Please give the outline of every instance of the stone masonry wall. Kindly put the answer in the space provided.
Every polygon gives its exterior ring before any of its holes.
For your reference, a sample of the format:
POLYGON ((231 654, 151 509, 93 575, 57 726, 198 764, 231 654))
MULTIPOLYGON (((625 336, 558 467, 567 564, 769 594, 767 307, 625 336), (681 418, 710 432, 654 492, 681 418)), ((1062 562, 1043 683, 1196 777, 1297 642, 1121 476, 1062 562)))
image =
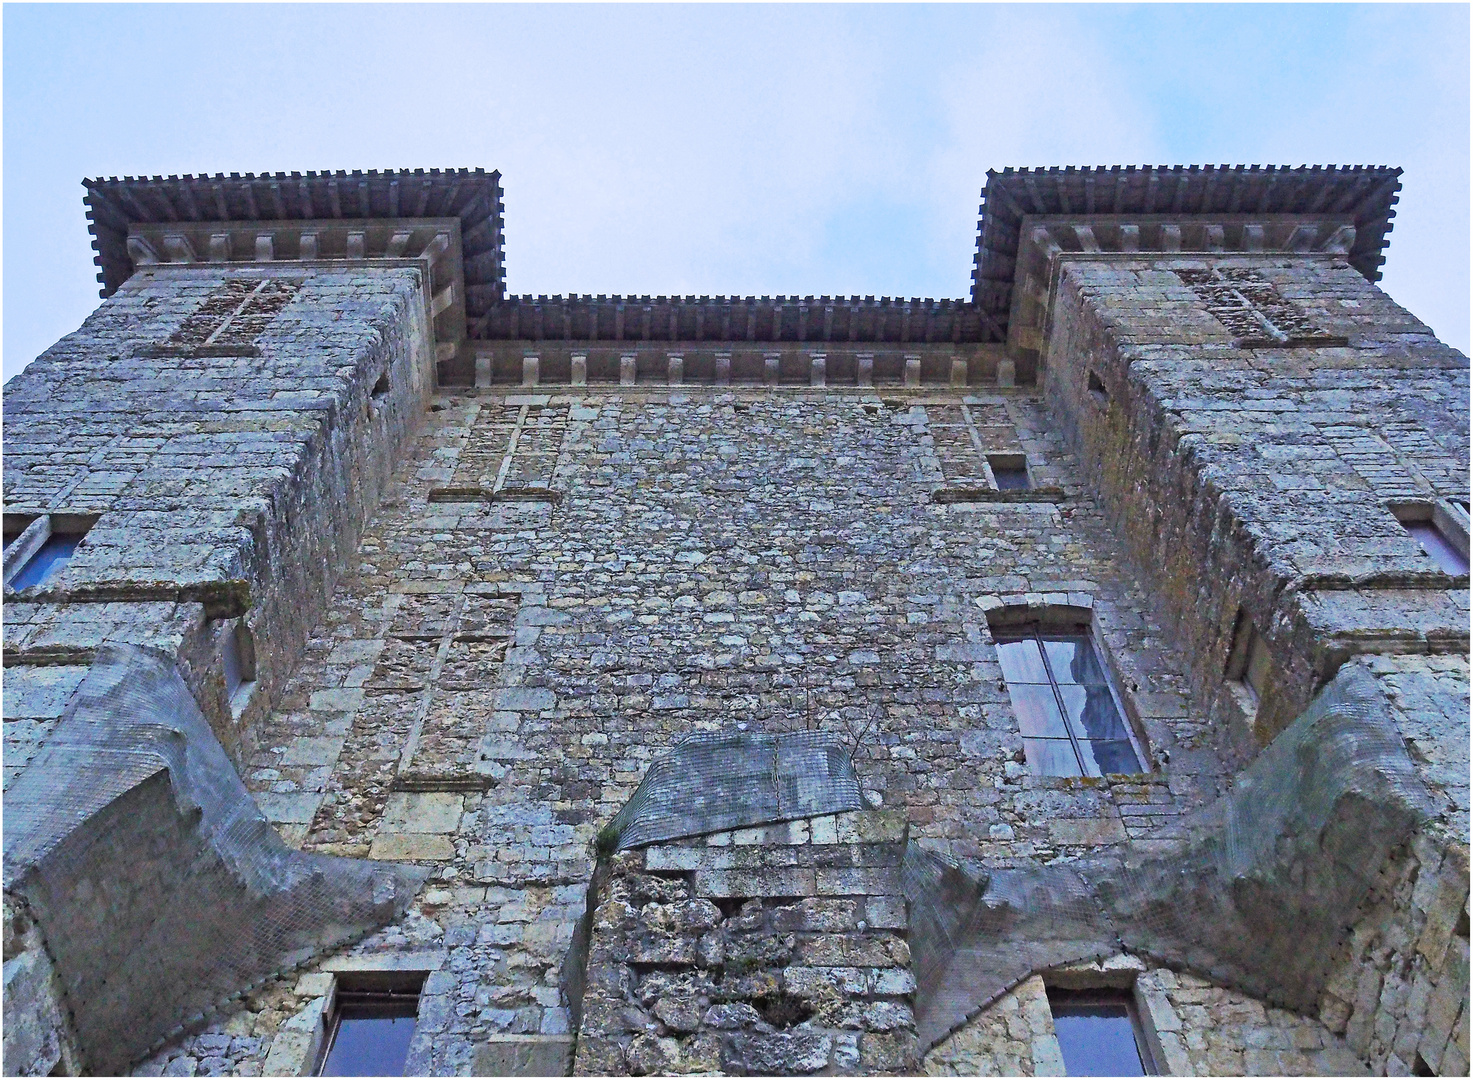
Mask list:
POLYGON ((1176 842, 1179 816, 1218 795, 1232 773, 1225 733, 1191 697, 1190 667, 1155 596, 1120 549, 1057 425, 1033 390, 787 390, 637 387, 554 394, 440 395, 290 682, 244 763, 248 783, 289 840, 310 850, 429 862, 436 879, 405 920, 302 975, 302 994, 256 1003, 159 1055, 147 1068, 248 1073, 298 1045, 322 1008, 332 964, 429 970, 410 1064, 418 1071, 462 1074, 512 1039, 569 1039, 572 1004, 561 991, 565 959, 586 902, 597 830, 624 803, 653 757, 691 729, 827 727, 853 743, 864 788, 887 808, 903 809, 913 838, 968 862, 1046 861, 1129 840, 1145 848, 1176 842), (991 640, 988 615, 1009 605, 1089 611, 1128 715, 1138 727, 1153 771, 1132 777, 1074 780, 1031 776, 991 640), (989 451, 1026 454, 1035 490, 1017 498, 990 491, 982 458, 989 451))
POLYGON ((53 965, 40 932, 24 905, 7 894, 3 901, 3 940, 5 1019, 3 1030, 3 1067, 6 1075, 46 1076, 55 1074, 76 1075, 82 1066, 76 1038, 66 1011, 53 965))
POLYGON ((1143 1019, 1156 1067, 1164 1074, 1182 1076, 1287 1075, 1365 1075, 1367 1069, 1341 1038, 1315 1019, 1297 1016, 1187 974, 1150 966, 1137 958, 1123 955, 1103 962, 1031 976, 935 1047, 924 1057, 923 1072, 935 1076, 1045 1076, 1066 1074, 1047 995, 1048 985, 1112 985, 1132 989, 1136 1007, 1143 1019))
POLYGON ((818 1073, 906 1074, 914 1071, 916 1053, 906 910, 900 878, 906 831, 903 813, 880 811, 833 815, 729 832, 617 854, 596 875, 575 1072, 580 1075, 699 1073, 725 1075, 802 1075, 818 1073))
POLYGON ((1191 659, 1193 691, 1224 727, 1237 728, 1245 754, 1266 741, 1298 713, 1346 655, 1358 652, 1464 652, 1468 644, 1468 583, 1443 574, 1396 521, 1387 500, 1468 499, 1468 362, 1347 265, 1335 260, 1274 257, 1144 257, 1068 261, 1062 266, 1046 361, 1045 392, 1134 563, 1150 574, 1191 659), (1247 270, 1271 285, 1301 318, 1349 343, 1308 347, 1244 347, 1178 274, 1215 265, 1247 270), (1275 667, 1270 690, 1255 720, 1221 689, 1240 607, 1266 639, 1275 667))
MULTIPOLYGON (((5 787, 55 726, 101 643, 123 641, 160 647, 173 655, 227 751, 238 757, 248 746, 320 614, 407 437, 422 416, 429 348, 417 271, 223 270, 216 268, 138 273, 72 333, 5 386, 5 514, 74 514, 96 518, 74 556, 42 586, 5 596, 5 787), (239 617, 254 634, 255 681, 249 699, 227 699, 221 645, 239 617)), ((6 1032, 24 1032, 46 1015, 65 1016, 66 1008, 54 995, 43 935, 37 929, 7 962, 6 1032)), ((6 1070, 52 1067, 23 1050, 6 1041, 6 1070)), ((56 1048, 49 1035, 36 1045, 56 1048)))
POLYGON ((1365 661, 1378 678, 1413 760, 1418 763, 1444 810, 1391 856, 1379 870, 1376 888, 1351 918, 1352 932, 1334 967, 1320 1005, 1320 1018, 1378 1073, 1464 1075, 1469 1063, 1468 867, 1468 740, 1461 727, 1469 713, 1468 660, 1462 656, 1392 656, 1365 661))
MULTIPOLYGON (((559 987, 564 959, 584 910, 596 833, 632 793, 650 760, 689 731, 744 724, 775 730, 825 726, 856 747, 862 784, 888 808, 904 809, 914 837, 967 861, 1046 860, 1121 842, 1172 843, 1179 815, 1215 797, 1229 777, 1206 721, 1187 704, 1185 664, 1160 629, 1153 602, 1116 559, 1098 510, 1080 489, 1076 468, 1033 393, 640 388, 557 394, 439 396, 319 628, 245 767, 247 782, 288 840, 312 851, 431 862, 436 880, 402 928, 416 948, 438 948, 456 977, 428 984, 413 1060, 436 1072, 465 1072, 490 1040, 566 1034, 571 1022, 559 987), (990 608, 1000 603, 1072 605, 1091 613, 1126 708, 1140 728, 1156 769, 1143 775, 1086 781, 1033 776, 1022 762, 1021 741, 987 627, 990 608), (935 493, 986 487, 973 429, 984 449, 1026 453, 1038 490, 1026 501, 936 502, 935 493), (501 473, 507 495, 442 502, 501 473)), ((355 963, 390 962, 400 947, 387 930, 354 949, 355 963)), ((283 1022, 267 1011, 248 1023, 264 1057, 283 1022)))
MULTIPOLYGON (((429 348, 417 270, 173 269, 137 273, 73 334, 61 340, 5 386, 6 514, 70 513, 100 515, 80 549, 53 579, 6 602, 6 666, 65 663, 77 670, 104 639, 161 645, 179 654, 187 679, 229 753, 250 745, 252 724, 266 713, 324 607, 339 569, 349 558, 405 440, 422 416, 429 348), (242 604, 255 641, 257 692, 242 712, 226 701, 219 654, 226 616, 237 615, 242 604), (217 338, 207 337, 258 286, 278 291, 260 315, 237 315, 217 338)), ((41 721, 69 676, 35 672, 14 681, 16 693, 26 699, 33 685, 42 703, 6 705, 17 720, 41 721)), ((7 755, 27 756, 37 726, 6 723, 7 755)))

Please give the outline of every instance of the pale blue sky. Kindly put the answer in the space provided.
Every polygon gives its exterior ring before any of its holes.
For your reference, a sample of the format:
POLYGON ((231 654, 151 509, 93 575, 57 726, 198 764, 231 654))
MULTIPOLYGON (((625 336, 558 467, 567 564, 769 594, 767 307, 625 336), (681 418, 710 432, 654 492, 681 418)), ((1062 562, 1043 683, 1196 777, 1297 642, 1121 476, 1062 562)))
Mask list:
POLYGON ((1467 6, 591 6, 7 6, 4 10, 4 374, 9 378, 98 304, 79 181, 89 175, 367 168, 484 166, 504 172, 508 287, 512 292, 882 294, 961 297, 968 291, 979 194, 988 167, 1149 163, 1389 164, 1407 169, 1383 286, 1455 347, 1469 350, 1469 10, 1467 6))

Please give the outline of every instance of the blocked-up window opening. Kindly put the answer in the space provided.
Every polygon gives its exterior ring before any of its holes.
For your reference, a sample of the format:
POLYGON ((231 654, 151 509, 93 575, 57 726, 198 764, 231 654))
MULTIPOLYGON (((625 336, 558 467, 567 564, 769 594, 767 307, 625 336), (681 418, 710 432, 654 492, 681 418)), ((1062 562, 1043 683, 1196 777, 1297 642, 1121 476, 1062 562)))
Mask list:
POLYGON ((298 292, 301 283, 279 278, 227 280, 211 291, 200 305, 169 338, 166 350, 191 355, 228 355, 247 350, 298 292))
POLYGON ((1054 776, 1094 776, 1141 773, 1143 759, 1086 625, 1061 627, 1034 623, 995 631, 999 660, 1023 738, 1025 757, 1034 774, 1054 776))
POLYGON ((327 1027, 323 1057, 317 1076, 403 1076, 415 1027, 420 993, 426 973, 355 973, 355 977, 339 976, 333 1013, 327 1027))
POLYGON ((486 404, 476 413, 449 486, 431 490, 429 498, 431 502, 500 501, 557 502, 562 493, 553 488, 554 475, 568 423, 568 406, 546 407, 542 403, 518 404, 513 401, 500 404, 486 404))
POLYGON ((998 490, 1027 490, 1031 487, 1025 457, 1020 454, 988 454, 987 459, 998 490))
POLYGON ((1200 270, 1185 269, 1176 271, 1179 278, 1190 287, 1212 315, 1237 337, 1235 344, 1241 347, 1265 347, 1302 345, 1321 346, 1347 343, 1343 336, 1329 334, 1315 324, 1292 303, 1280 295, 1273 284, 1251 268, 1222 267, 1200 270))
POLYGON ((1130 991, 1110 988, 1067 990, 1049 987, 1049 1004, 1067 1076, 1115 1076, 1148 1075, 1156 1072, 1137 1010, 1130 991))

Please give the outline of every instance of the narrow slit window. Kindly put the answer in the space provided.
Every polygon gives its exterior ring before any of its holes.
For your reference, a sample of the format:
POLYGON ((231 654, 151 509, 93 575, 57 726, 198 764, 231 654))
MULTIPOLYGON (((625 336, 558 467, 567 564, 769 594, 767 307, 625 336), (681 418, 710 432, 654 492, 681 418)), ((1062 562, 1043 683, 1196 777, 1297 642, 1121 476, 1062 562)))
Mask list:
POLYGON ((1087 385, 1089 394, 1098 405, 1103 406, 1109 405, 1109 393, 1102 379, 1092 368, 1087 374, 1087 385))
POLYGON ((1009 695, 1023 736, 1025 756, 1032 772, 1039 775, 1097 777, 1109 774, 1137 774, 1143 772, 1142 757, 1086 627, 1061 631, 1035 627, 997 631, 997 649, 1009 695))
POLYGON ((57 533, 53 532, 9 582, 11 589, 20 590, 43 584, 70 560, 83 539, 83 533, 57 533))
POLYGON ((1114 1076, 1151 1075, 1157 1072, 1131 992, 1120 989, 1063 990, 1049 987, 1048 998, 1066 1074, 1070 1076, 1114 1076))
POLYGON ((324 1076, 404 1076, 425 973, 356 973, 352 982, 340 975, 335 1006, 327 1029, 323 1059, 317 1074, 324 1076))
POLYGON ((987 458, 997 489, 1002 491, 1017 490, 1028 490, 1031 486, 1025 457, 1021 454, 988 454, 987 458))
POLYGON ((1250 634, 1241 681, 1251 692, 1255 700, 1262 700, 1267 690, 1272 661, 1265 643, 1256 630, 1250 627, 1250 634))
POLYGON ((222 659, 227 695, 233 713, 238 716, 248 701, 255 687, 256 666, 253 636, 243 620, 238 620, 226 629, 222 643, 222 659))

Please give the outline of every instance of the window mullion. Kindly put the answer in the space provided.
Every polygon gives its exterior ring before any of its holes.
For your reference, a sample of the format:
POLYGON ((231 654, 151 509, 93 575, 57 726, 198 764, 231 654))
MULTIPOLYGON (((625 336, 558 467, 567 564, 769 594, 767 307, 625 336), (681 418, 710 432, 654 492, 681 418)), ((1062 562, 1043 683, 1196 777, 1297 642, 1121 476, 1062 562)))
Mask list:
POLYGON ((214 344, 216 340, 244 310, 263 290, 270 279, 264 278, 241 302, 207 338, 204 345, 209 346, 214 344))
POLYGON ((1057 680, 1053 671, 1040 631, 1035 627, 1033 633, 1043 662, 1050 686, 1060 712, 1060 717, 1076 757, 1081 776, 1089 775, 1082 749, 1069 721, 1069 715, 1057 680))

